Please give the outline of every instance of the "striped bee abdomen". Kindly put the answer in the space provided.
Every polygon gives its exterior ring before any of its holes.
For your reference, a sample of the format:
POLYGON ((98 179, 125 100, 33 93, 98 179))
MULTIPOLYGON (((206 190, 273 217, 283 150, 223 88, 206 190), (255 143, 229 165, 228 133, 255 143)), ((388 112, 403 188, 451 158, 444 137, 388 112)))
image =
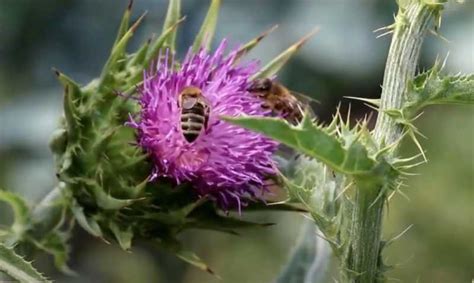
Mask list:
POLYGON ((180 96, 180 104, 181 110, 180 125, 183 136, 188 143, 194 142, 199 136, 203 130, 207 127, 207 123, 209 115, 209 107, 201 93, 199 89, 193 87, 189 87, 184 89, 180 96))

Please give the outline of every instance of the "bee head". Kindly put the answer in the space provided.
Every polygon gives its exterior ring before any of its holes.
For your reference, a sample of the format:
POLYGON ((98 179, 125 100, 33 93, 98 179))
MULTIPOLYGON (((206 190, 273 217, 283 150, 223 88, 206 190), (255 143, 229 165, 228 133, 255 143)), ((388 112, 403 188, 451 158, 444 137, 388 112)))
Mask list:
POLYGON ((202 95, 201 89, 198 88, 193 86, 189 86, 187 87, 186 87, 181 91, 181 95, 187 97, 192 98, 196 98, 202 95))

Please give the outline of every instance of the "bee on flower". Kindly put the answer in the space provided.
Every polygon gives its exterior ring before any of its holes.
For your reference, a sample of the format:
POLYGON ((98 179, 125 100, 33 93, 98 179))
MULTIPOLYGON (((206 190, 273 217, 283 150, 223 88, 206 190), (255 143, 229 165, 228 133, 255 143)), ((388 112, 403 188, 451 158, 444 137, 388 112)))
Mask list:
POLYGON ((137 129, 138 135, 138 144, 150 155, 153 165, 152 180, 162 177, 174 179, 176 183, 191 182, 198 195, 208 197, 214 200, 224 209, 239 208, 252 199, 260 199, 265 192, 265 181, 268 176, 276 174, 276 167, 272 157, 278 147, 278 143, 262 135, 231 124, 220 119, 221 116, 238 116, 242 115, 263 116, 272 116, 271 110, 263 108, 261 99, 248 91, 252 83, 250 79, 257 71, 257 63, 235 64, 237 49, 225 55, 227 45, 224 39, 213 54, 202 49, 196 53, 188 52, 179 68, 175 68, 174 59, 167 53, 160 56, 154 68, 146 73, 138 97, 141 110, 137 118, 132 119, 128 124, 137 129))

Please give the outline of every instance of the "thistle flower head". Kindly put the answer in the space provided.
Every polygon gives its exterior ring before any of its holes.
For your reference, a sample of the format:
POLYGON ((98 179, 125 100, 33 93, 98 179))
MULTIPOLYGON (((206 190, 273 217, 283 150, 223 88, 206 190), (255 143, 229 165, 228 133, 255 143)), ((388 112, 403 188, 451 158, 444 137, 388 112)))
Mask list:
POLYGON ((260 197, 264 191, 264 178, 275 171, 272 156, 277 147, 277 143, 261 135, 228 123, 220 119, 220 116, 256 115, 265 116, 270 115, 269 111, 262 108, 260 99, 250 94, 247 90, 250 83, 249 79, 256 71, 257 66, 256 62, 243 65, 235 64, 236 50, 225 56, 226 42, 224 39, 213 54, 202 49, 196 53, 189 51, 179 67, 169 53, 160 56, 154 68, 145 74, 139 97, 141 109, 138 120, 132 119, 129 124, 138 130, 138 144, 150 155, 154 166, 151 178, 166 177, 174 179, 177 183, 190 182, 200 196, 207 196, 216 201, 223 208, 240 207, 246 200, 260 197), (193 122, 201 123, 201 128, 196 138, 190 142, 183 133, 182 117, 184 105, 180 105, 180 93, 189 86, 200 90, 205 103, 209 108, 207 121, 193 120, 193 122))

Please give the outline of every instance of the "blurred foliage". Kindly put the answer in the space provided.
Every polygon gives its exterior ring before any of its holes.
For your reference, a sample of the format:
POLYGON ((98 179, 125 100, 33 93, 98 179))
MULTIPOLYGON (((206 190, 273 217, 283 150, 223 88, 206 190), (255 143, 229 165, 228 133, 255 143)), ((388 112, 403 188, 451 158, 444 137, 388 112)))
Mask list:
MULTIPOLYGON (((404 282, 411 282, 417 279, 421 282, 469 282, 474 276, 472 265, 474 261, 474 245, 471 238, 474 233, 473 219, 474 209, 472 205, 474 182, 473 172, 474 166, 474 113, 469 106, 458 107, 436 106, 429 109, 418 121, 418 127, 429 139, 421 141, 427 151, 428 163, 420 166, 415 172, 421 175, 410 178, 407 183, 408 187, 402 190, 407 194, 409 201, 399 195, 394 198, 389 207, 386 229, 387 238, 396 235, 409 225, 413 224, 412 228, 386 251, 389 263, 398 264, 397 269, 389 275, 400 279, 404 282)), ((407 145, 404 150, 415 152, 414 145, 407 145)))
MULTIPOLYGON (((0 5, 0 187, 14 189, 34 200, 42 196, 54 186, 55 179, 52 158, 47 148, 47 138, 56 126, 62 91, 50 69, 56 66, 81 82, 86 82, 98 73, 110 50, 117 25, 127 1, 62 0, 1 0, 0 5)), ((315 96, 321 103, 315 109, 322 121, 328 121, 340 100, 345 110, 349 101, 342 96, 378 97, 389 38, 376 39, 373 30, 392 22, 395 4, 372 0, 345 1, 226 0, 223 5, 216 37, 232 36, 231 43, 246 42, 258 32, 277 24, 281 25, 249 56, 268 59, 267 54, 275 54, 315 25, 322 24, 322 31, 292 60, 280 77, 291 89, 315 96)), ((469 282, 474 276, 471 265, 474 261, 473 226, 474 151, 474 114, 469 107, 435 107, 429 108, 415 124, 428 139, 420 141, 426 149, 429 162, 416 169, 420 175, 411 178, 405 191, 410 201, 397 194, 390 205, 385 224, 387 238, 396 235, 411 224, 415 225, 386 251, 387 263, 400 265, 387 276, 406 282, 469 282)), ((186 265, 164 253, 156 253, 145 244, 136 248, 130 253, 124 252, 117 246, 109 246, 79 230, 75 230, 71 267, 80 273, 80 277, 66 277, 55 272, 51 258, 42 256, 36 260, 37 267, 61 282, 193 282, 257 283, 270 282, 285 262, 289 249, 296 239, 301 216, 280 213, 254 214, 250 220, 279 223, 273 226, 236 236, 204 231, 191 231, 183 235, 185 245, 200 254, 223 279, 218 279, 186 265)), ((441 32, 452 41, 448 44, 435 37, 428 38, 422 53, 421 68, 430 66, 438 53, 443 57, 447 50, 452 50, 447 67, 451 73, 474 71, 472 19, 473 1, 466 1, 463 7, 449 6, 441 32)), ((160 33, 167 0, 136 0, 134 21, 142 10, 151 10, 131 46, 142 41, 151 33, 160 33)), ((186 32, 178 34, 178 46, 190 45, 208 8, 199 1, 184 1, 182 14, 188 16, 183 28, 186 32)), ((361 117, 370 110, 361 103, 353 102, 354 117, 361 117)), ((11 213, 0 204, 0 225, 9 222, 11 213)), ((417 150, 408 142, 403 150, 413 154, 417 150)))

